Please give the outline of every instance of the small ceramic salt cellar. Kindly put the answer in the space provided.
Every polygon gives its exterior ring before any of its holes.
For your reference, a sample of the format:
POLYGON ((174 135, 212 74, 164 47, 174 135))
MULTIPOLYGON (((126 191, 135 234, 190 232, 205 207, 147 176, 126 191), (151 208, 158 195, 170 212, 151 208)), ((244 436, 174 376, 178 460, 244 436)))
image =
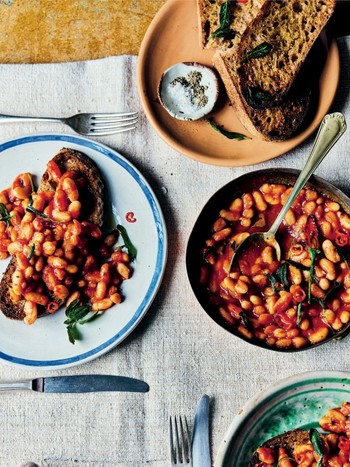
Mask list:
POLYGON ((191 121, 203 118, 211 112, 218 98, 219 92, 219 84, 216 74, 213 69, 198 63, 192 62, 182 62, 174 65, 167 69, 163 74, 160 81, 158 89, 158 95, 161 103, 171 116, 181 120, 191 121))

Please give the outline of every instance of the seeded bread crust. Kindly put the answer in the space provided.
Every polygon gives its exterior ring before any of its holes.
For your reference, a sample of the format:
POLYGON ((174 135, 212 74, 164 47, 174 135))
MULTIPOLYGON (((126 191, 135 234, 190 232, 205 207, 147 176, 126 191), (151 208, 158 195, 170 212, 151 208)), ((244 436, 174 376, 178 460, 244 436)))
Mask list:
POLYGON ((309 109, 311 94, 310 90, 306 91, 301 95, 288 98, 282 103, 271 108, 265 108, 255 109, 249 105, 240 91, 239 82, 236 70, 236 59, 234 54, 216 54, 214 58, 214 65, 221 77, 223 82, 229 99, 240 121, 252 136, 268 141, 282 141, 287 139, 296 134, 301 127, 309 109))
MULTIPOLYGON (((68 170, 78 171, 88 181, 86 190, 80 195, 83 202, 82 218, 102 227, 103 221, 103 196, 104 184, 99 171, 96 165, 91 159, 81 152, 67 148, 63 148, 59 152, 52 160, 57 164, 63 174, 68 170)), ((23 309, 25 302, 24 300, 14 303, 11 301, 10 290, 12 282, 12 276, 16 268, 16 258, 13 257, 6 269, 0 283, 0 309, 6 317, 16 320, 23 320, 25 316, 23 309)), ((55 191, 57 187, 57 183, 51 179, 48 170, 43 175, 40 184, 38 188, 38 192, 49 191, 55 191)), ((45 311, 43 307, 38 306, 38 318, 49 315, 45 311)), ((63 302, 50 293, 52 300, 62 304, 63 302)))
MULTIPOLYGON (((273 449, 284 448, 288 456, 293 460, 293 454, 295 446, 305 444, 310 442, 309 432, 305 430, 298 429, 292 430, 276 436, 263 443, 262 447, 267 447, 273 449)), ((258 456, 255 452, 249 464, 249 467, 255 467, 260 465, 258 456)))
POLYGON ((256 17, 260 9, 266 0, 231 1, 229 5, 232 13, 233 20, 230 26, 231 34, 229 39, 224 37, 218 38, 209 38, 220 26, 220 13, 221 5, 227 0, 197 0, 197 7, 199 27, 199 35, 200 45, 202 48, 217 49, 227 51, 233 48, 238 44, 243 33, 252 20, 256 17))
POLYGON ((270 97, 263 102, 264 107, 272 106, 284 99, 290 90, 296 77, 312 46, 334 12, 335 0, 278 0, 265 3, 254 20, 250 23, 243 34, 237 50, 237 58, 240 65, 237 69, 240 89, 246 100, 250 100, 248 96, 257 91, 265 93, 270 97), (257 59, 253 58, 243 60, 246 54, 262 43, 269 43, 272 47, 271 51, 266 55, 257 59))

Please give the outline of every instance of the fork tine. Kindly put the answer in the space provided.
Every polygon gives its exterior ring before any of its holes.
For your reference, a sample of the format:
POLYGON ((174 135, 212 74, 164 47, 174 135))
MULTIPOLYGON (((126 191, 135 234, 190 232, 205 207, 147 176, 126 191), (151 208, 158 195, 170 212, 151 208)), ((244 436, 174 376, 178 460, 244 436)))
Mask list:
POLYGON ((181 416, 177 417, 175 416, 173 420, 171 416, 169 419, 170 443, 170 455, 171 461, 174 466, 181 466, 187 464, 191 465, 191 446, 190 437, 187 420, 185 416, 182 418, 181 416))
POLYGON ((95 128, 98 129, 107 129, 121 127, 125 127, 131 125, 136 125, 137 121, 138 120, 134 118, 129 120, 114 121, 110 121, 92 122, 90 124, 91 129, 95 128))
POLYGON ((179 436, 177 420, 176 415, 175 418, 175 438, 176 446, 175 463, 177 463, 182 462, 181 449, 180 450, 179 436))
POLYGON ((91 119, 90 124, 95 126, 99 125, 108 124, 127 122, 131 122, 133 121, 136 123, 138 120, 138 116, 128 116, 130 117, 117 118, 119 117, 113 118, 97 118, 91 117, 91 119))
POLYGON ((172 463, 175 463, 174 449, 173 438, 173 429, 172 418, 170 415, 169 420, 169 425, 170 443, 170 458, 172 463))
POLYGON ((113 118, 134 117, 138 116, 138 112, 136 111, 132 112, 107 113, 91 114, 91 118, 94 119, 109 118, 113 118))
POLYGON ((181 416, 180 419, 180 423, 181 433, 183 441, 183 461, 189 463, 190 461, 190 438, 187 420, 185 415, 184 417, 184 421, 183 423, 181 416), (185 429, 184 431, 184 426, 182 425, 185 425, 185 429))
POLYGON ((85 133, 89 136, 103 136, 115 134, 133 130, 133 129, 137 129, 135 125, 131 125, 126 127, 120 128, 121 127, 116 127, 109 129, 103 130, 105 129, 93 129, 93 128, 87 133, 85 133))

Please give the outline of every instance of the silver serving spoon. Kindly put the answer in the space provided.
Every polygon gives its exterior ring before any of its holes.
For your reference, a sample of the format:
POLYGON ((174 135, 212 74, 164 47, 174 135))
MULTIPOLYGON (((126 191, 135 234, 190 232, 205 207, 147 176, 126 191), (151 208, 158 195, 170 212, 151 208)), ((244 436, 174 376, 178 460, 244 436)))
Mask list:
POLYGON ((287 212, 306 183, 330 150, 346 130, 346 122, 344 116, 340 113, 334 113, 332 114, 327 114, 323 119, 320 126, 309 157, 294 186, 286 202, 270 228, 267 232, 259 232, 251 234, 241 242, 233 253, 233 257, 231 261, 231 266, 235 262, 240 255, 249 248, 259 247, 259 249, 267 245, 275 248, 277 260, 281 260, 281 248, 275 237, 277 231, 287 212))

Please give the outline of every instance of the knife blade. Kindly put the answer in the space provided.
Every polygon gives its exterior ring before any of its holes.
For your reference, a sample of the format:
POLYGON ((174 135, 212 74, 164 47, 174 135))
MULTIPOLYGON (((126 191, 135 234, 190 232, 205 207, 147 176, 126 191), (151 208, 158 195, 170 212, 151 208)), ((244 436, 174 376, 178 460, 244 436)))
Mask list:
POLYGON ((0 391, 17 390, 32 390, 37 392, 52 393, 81 393, 107 391, 149 392, 149 388, 148 384, 141 380, 123 376, 109 375, 74 375, 70 376, 42 377, 30 380, 14 382, 0 383, 0 391))
POLYGON ((209 395, 204 394, 199 401, 195 413, 194 426, 193 430, 192 445, 193 463, 193 467, 211 467, 210 451, 209 442, 209 395))

